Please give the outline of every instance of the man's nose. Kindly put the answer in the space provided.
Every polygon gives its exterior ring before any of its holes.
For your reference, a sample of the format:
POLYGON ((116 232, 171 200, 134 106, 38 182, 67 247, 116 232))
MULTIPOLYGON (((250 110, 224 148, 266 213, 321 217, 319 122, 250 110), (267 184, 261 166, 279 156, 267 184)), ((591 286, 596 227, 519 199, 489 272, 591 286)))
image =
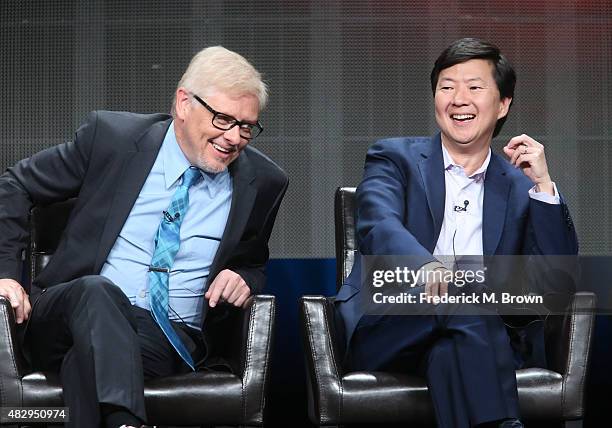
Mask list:
POLYGON ((240 132, 240 130, 238 126, 233 126, 233 127, 226 131, 225 131, 224 135, 225 139, 229 141, 230 143, 235 145, 240 143, 241 139, 240 132))
POLYGON ((453 103, 456 105, 464 105, 468 103, 469 101, 469 89, 465 87, 461 86, 459 86, 455 89, 453 97, 453 103))

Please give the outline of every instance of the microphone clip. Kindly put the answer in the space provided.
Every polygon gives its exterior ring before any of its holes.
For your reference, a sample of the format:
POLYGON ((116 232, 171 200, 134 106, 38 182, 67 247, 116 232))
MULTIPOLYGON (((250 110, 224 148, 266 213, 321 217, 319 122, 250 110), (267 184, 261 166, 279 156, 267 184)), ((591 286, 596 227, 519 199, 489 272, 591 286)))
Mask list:
POLYGON ((454 212, 466 212, 469 204, 469 202, 468 200, 464 200, 463 205, 464 203, 463 207, 458 205, 455 205, 454 208, 454 212))

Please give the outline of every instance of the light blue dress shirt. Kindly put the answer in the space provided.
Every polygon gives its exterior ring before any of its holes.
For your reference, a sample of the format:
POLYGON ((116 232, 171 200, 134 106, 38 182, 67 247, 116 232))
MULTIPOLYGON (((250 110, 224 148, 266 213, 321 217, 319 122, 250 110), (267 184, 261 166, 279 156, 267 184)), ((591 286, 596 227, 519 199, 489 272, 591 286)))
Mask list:
MULTIPOLYGON (((202 173, 202 178, 189 189, 189 208, 180 229, 181 241, 169 278, 169 319, 184 322, 197 329, 201 328, 206 280, 226 226, 231 204, 232 190, 232 178, 226 170, 217 174, 202 173)), ((149 291, 148 270, 154 251, 154 239, 163 216, 163 211, 167 209, 184 171, 191 166, 178 145, 172 123, 167 132, 156 160, 124 225, 100 273, 119 286, 133 304, 149 310, 149 291)))

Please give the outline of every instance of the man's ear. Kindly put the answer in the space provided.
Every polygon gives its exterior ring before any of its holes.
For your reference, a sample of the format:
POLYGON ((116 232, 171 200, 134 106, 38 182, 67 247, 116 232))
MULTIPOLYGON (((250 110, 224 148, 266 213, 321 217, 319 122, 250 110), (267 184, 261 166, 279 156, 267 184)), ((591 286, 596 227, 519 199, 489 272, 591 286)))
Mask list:
POLYGON ((175 107, 176 115, 178 119, 185 120, 187 112, 191 107, 191 103, 190 96, 189 92, 183 87, 179 87, 176 91, 175 98, 175 107))
POLYGON ((504 117, 508 114, 509 109, 512 102, 512 98, 508 97, 507 97, 500 99, 500 105, 498 114, 497 119, 500 119, 504 117))

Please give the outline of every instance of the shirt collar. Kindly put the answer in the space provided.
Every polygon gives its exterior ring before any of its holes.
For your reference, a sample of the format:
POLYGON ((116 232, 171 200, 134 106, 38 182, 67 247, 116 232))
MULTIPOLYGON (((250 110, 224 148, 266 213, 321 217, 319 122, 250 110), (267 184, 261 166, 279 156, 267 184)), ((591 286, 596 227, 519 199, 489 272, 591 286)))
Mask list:
POLYGON ((174 122, 172 122, 169 127, 161 147, 161 151, 163 162, 163 169, 166 189, 170 189, 190 166, 190 164, 183 153, 177 141, 174 129, 174 122))
MULTIPOLYGON (((170 189, 191 165, 182 151, 177 141, 174 129, 174 122, 171 122, 161 147, 161 153, 163 161, 164 178, 166 189, 170 189)), ((214 174, 200 171, 204 179, 194 185, 208 190, 210 197, 214 198, 218 192, 226 186, 230 176, 227 169, 220 173, 214 174)))
MULTIPOLYGON (((491 148, 489 147, 487 155, 482 165, 473 173, 468 178, 474 179, 476 181, 480 181, 485 179, 487 169, 490 162, 491 156, 491 148)), ((444 168, 446 171, 450 171, 456 168, 460 168, 460 169, 465 176, 465 174, 463 166, 456 164, 447 150, 443 143, 442 145, 444 168)))
POLYGON ((229 184, 230 176, 227 167, 225 170, 219 173, 214 174, 205 172, 202 174, 204 178, 204 182, 203 186, 207 189, 211 199, 215 197, 219 192, 226 188, 231 188, 231 184, 229 184))

